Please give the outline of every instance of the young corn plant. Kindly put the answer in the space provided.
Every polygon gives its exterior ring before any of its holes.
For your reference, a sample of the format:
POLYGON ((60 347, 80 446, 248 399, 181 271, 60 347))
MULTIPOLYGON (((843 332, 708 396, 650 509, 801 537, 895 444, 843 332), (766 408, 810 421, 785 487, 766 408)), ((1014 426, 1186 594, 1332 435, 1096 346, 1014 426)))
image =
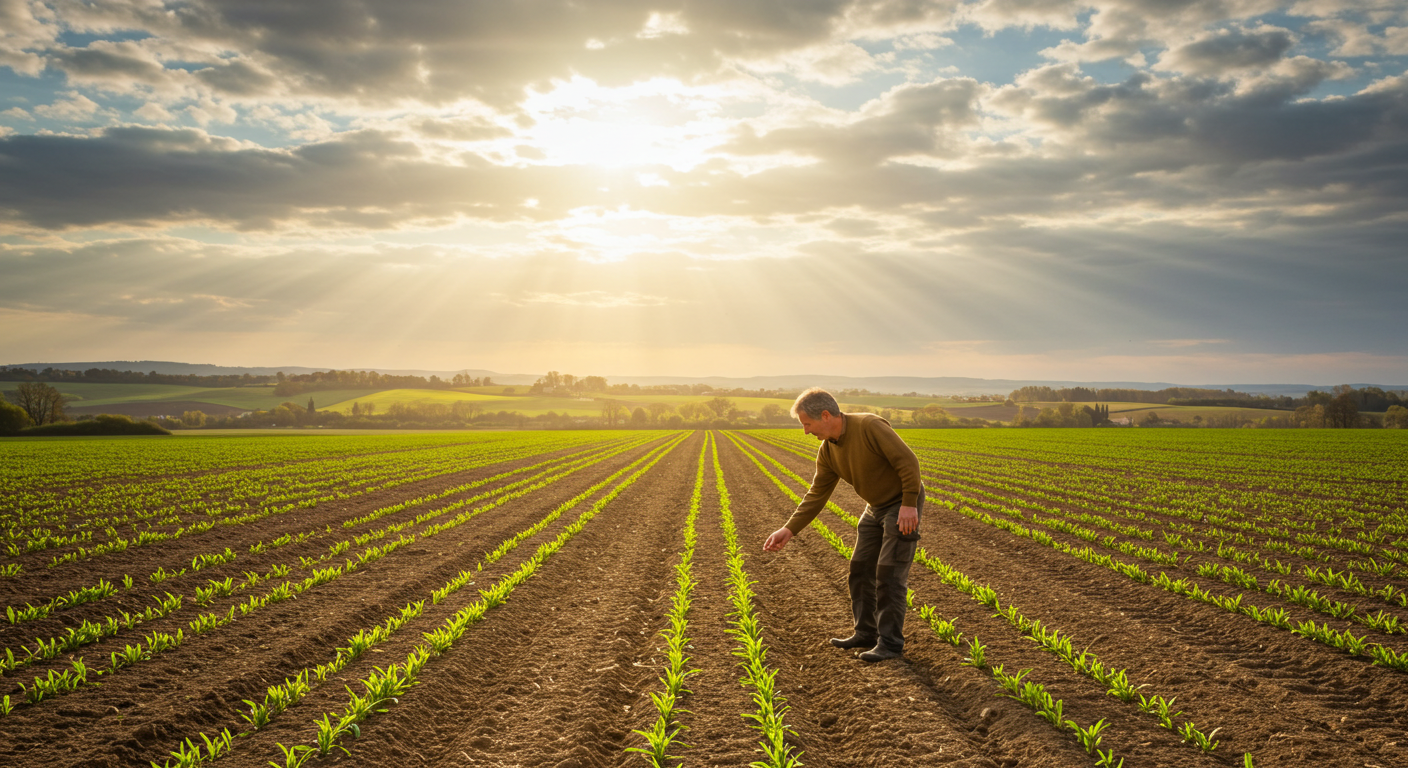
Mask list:
POLYGON ((711 453, 720 505, 721 525, 725 537, 730 590, 729 600, 734 609, 729 633, 739 642, 733 653, 741 658, 740 664, 745 671, 740 684, 750 688, 756 711, 742 714, 761 735, 758 751, 763 754, 764 760, 751 763, 751 768, 794 768, 801 765, 799 752, 786 739, 792 728, 784 722, 789 708, 776 685, 777 670, 766 666, 767 647, 762 638, 762 628, 753 608, 751 582, 748 577, 731 510, 731 503, 715 443, 711 453))
MULTIPOLYGON (((688 613, 695 584, 691 570, 696 534, 695 526, 701 500, 704 478, 705 458, 712 436, 707 433, 698 459, 695 484, 684 528, 685 547, 675 568, 677 585, 668 614, 669 626, 659 634, 665 639, 666 666, 660 679, 665 687, 664 693, 650 693, 658 715, 648 729, 632 731, 645 739, 647 747, 628 747, 626 751, 642 754, 653 768, 667 768, 676 757, 669 754, 684 728, 678 721, 678 703, 684 694, 691 692, 684 686, 688 678, 700 670, 687 668, 689 658, 683 654, 687 643, 688 613)), ((689 746, 680 742, 681 747, 689 746)))
POLYGON ((1185 742, 1195 743, 1204 753, 1212 753, 1220 743, 1212 739, 1220 728, 1204 735, 1192 722, 1185 722, 1180 732, 1185 742))

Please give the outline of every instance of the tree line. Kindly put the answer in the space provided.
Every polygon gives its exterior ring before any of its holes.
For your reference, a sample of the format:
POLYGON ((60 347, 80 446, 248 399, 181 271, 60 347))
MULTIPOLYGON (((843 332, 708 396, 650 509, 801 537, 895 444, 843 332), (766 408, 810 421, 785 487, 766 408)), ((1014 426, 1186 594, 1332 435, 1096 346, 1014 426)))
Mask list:
POLYGON ((268 375, 234 374, 205 376, 190 374, 163 374, 155 372, 122 371, 109 369, 91 368, 83 371, 49 368, 38 370, 16 367, 10 368, 0 367, 0 381, 91 383, 118 383, 163 384, 212 388, 221 388, 266 385, 275 382, 276 377, 268 375))
POLYGON ((1235 401, 1243 407, 1256 407, 1244 405, 1246 402, 1267 399, 1265 395, 1254 395, 1229 389, 1222 390, 1182 387, 1172 387, 1159 390, 1146 390, 1122 388, 1104 388, 1070 387, 1054 388, 1047 386, 1024 386, 1011 392, 1007 398, 1017 403, 1028 402, 1069 402, 1074 403, 1107 401, 1158 404, 1170 404, 1173 399, 1193 400, 1198 399, 1211 399, 1235 401))
POLYGON ((274 376, 275 385, 273 394, 283 397, 318 391, 349 389, 421 389, 444 390, 467 387, 494 386, 491 377, 473 377, 466 374, 456 374, 448 379, 442 379, 437 375, 423 376, 385 374, 374 371, 335 370, 317 371, 305 374, 286 375, 281 371, 274 376))

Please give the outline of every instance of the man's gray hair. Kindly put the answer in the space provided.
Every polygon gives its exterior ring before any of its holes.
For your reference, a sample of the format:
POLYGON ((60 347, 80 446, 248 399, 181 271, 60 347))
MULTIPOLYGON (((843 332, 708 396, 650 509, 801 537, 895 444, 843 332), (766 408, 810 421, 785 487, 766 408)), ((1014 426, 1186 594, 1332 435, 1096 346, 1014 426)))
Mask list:
POLYGON ((841 415, 838 403, 830 393, 820 387, 813 387, 801 393, 795 401, 790 412, 795 419, 800 413, 804 413, 811 419, 820 419, 823 412, 828 412, 835 417, 841 415))

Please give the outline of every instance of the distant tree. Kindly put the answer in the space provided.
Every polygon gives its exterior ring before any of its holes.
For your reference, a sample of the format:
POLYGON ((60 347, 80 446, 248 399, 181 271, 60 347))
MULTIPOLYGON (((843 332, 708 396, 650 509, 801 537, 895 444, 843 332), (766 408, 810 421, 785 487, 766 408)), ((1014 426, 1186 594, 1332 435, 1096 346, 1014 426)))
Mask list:
POLYGON ((1387 410, 1383 420, 1383 426, 1386 428, 1399 429, 1408 429, 1408 408, 1398 405, 1392 405, 1387 410))
POLYGON ((0 434, 13 433, 31 425, 31 422, 25 410, 4 400, 0 400, 0 434))
POLYGON ((361 416, 361 411, 360 402, 354 401, 350 412, 352 416, 361 416))
POLYGON ((781 406, 775 403, 767 403, 762 406, 760 413, 762 418, 765 423, 782 423, 788 420, 788 414, 781 406))
POLYGON ((915 411, 913 415, 914 421, 917 426, 931 428, 947 426, 952 422, 945 409, 932 402, 923 408, 915 411))
POLYGON ((457 400, 450 405, 450 415, 454 420, 464 422, 472 420, 480 414, 482 410, 480 403, 468 400, 457 400))
POLYGON ((580 383, 583 390, 589 392, 596 392, 605 391, 608 386, 608 382, 604 377, 596 376, 587 376, 582 379, 580 383))
POLYGON ((700 403, 691 402, 687 402, 678 406, 677 410, 682 419, 693 422, 710 418, 712 415, 712 410, 700 403))
POLYGON ((678 429, 683 427, 684 421, 683 417, 678 414, 671 414, 667 420, 667 426, 672 429, 678 429))
POLYGON ((493 386, 493 383, 491 377, 485 376, 482 380, 482 386, 486 387, 493 386))
POLYGON ((311 396, 307 405, 307 412, 310 416, 316 414, 316 410, 314 400, 311 396))
POLYGON ((207 415, 198 410, 184 412, 181 417, 181 421, 184 426, 191 428, 199 428, 205 426, 207 419, 207 415))
MULTIPOLYGON (((659 423, 669 413, 674 410, 669 404, 661 402, 652 402, 647 406, 653 422, 659 423)), ((606 380, 602 379, 603 383, 606 380)), ((588 377, 589 379, 594 377, 588 377)))
POLYGON ((646 410, 641 407, 637 407, 631 412, 630 422, 632 427, 641 428, 648 426, 650 422, 650 417, 646 410))
POLYGON ((1353 391, 1339 391, 1325 408, 1326 426, 1337 428, 1351 428, 1358 426, 1359 416, 1358 400, 1353 391))
POLYGON ((714 397, 704 403, 704 406, 710 410, 716 417, 723 418, 727 417, 730 411, 734 410, 734 405, 729 399, 722 397, 714 397))
MULTIPOLYGON (((1301 406, 1295 410, 1293 418, 1296 424, 1303 428, 1322 428, 1327 426, 1326 411, 1326 405, 1319 403, 1301 406)), ((1313 392, 1309 394, 1318 394, 1313 392)))
POLYGON ((17 406, 23 410, 34 425, 39 426, 64 420, 64 397, 56 388, 41 382, 22 382, 10 396, 17 406))
POLYGON ((609 427, 614 427, 620 422, 624 421, 627 416, 628 412, 627 408, 619 402, 615 400, 609 399, 602 401, 601 412, 603 422, 609 427))
POLYGON ((514 387, 506 387, 501 391, 505 395, 513 395, 516 391, 514 387))

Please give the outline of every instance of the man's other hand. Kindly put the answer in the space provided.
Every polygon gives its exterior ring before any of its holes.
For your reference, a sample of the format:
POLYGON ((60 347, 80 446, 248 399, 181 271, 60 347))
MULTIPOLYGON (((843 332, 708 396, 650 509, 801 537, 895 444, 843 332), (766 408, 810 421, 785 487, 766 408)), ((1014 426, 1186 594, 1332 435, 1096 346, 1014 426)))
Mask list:
POLYGON ((772 552, 781 551, 791 539, 793 535, 789 528, 783 527, 771 534, 767 539, 763 547, 765 551, 772 552))
POLYGON ((905 535, 909 535, 917 529, 919 520, 917 508, 912 506, 900 506, 897 522, 898 527, 901 533, 905 535))

